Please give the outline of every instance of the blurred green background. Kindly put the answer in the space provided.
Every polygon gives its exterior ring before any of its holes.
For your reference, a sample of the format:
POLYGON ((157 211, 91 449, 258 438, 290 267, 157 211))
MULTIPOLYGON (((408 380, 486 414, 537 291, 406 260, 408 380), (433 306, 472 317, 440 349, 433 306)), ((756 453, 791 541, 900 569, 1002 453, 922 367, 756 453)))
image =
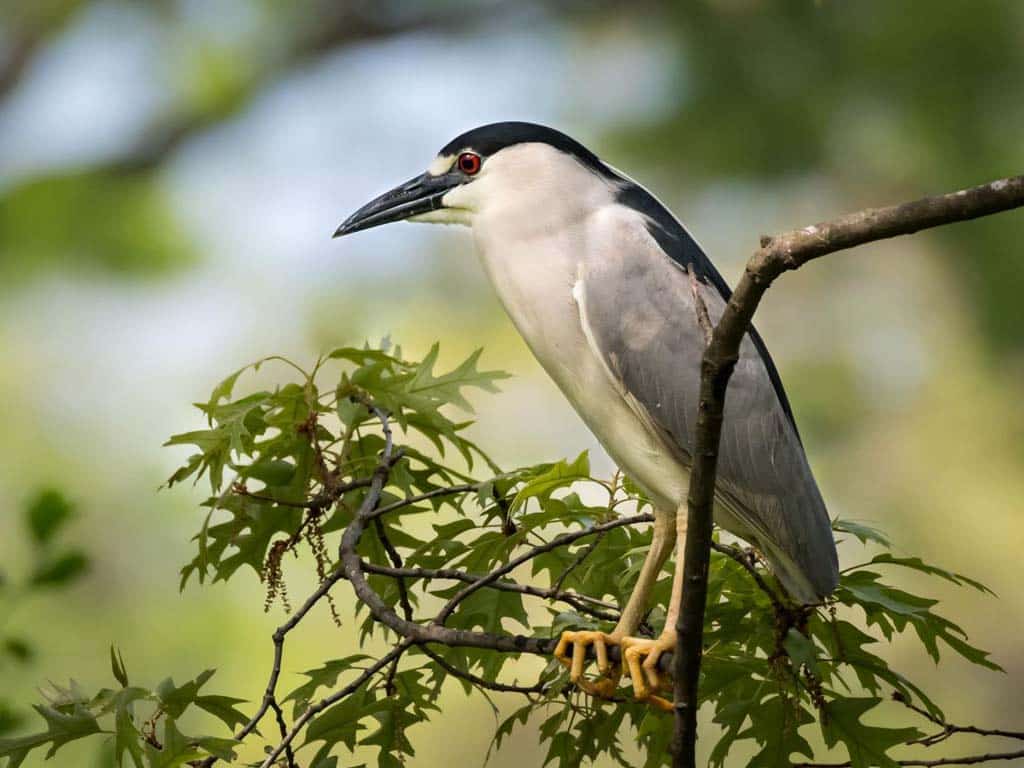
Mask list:
MULTIPOLYGON (((611 465, 517 338, 477 266, 465 231, 397 225, 333 243, 329 234, 357 205, 426 167, 436 150, 460 131, 493 120, 524 119, 559 126, 653 189, 689 226, 731 282, 762 234, 811 223, 851 209, 957 188, 1024 170, 1024 3, 995 0, 910 2, 817 0, 704 0, 700 2, 381 2, 234 0, 8 0, 0 6, 0 488, 0 560, 7 575, 33 567, 21 512, 41 487, 56 486, 76 504, 66 537, 91 553, 91 569, 69 590, 43 590, 23 600, 3 590, 4 630, 32 640, 34 658, 2 661, 3 696, 25 708, 46 679, 108 682, 107 645, 116 640, 132 674, 150 685, 169 673, 181 680, 216 665, 216 691, 256 699, 264 684, 272 630, 281 616, 262 614, 262 588, 249 573, 230 584, 176 591, 177 571, 191 556, 203 489, 156 491, 185 454, 160 447, 169 434, 200 426, 192 407, 224 374, 266 353, 308 359, 331 345, 390 335, 417 356, 441 338, 450 359, 482 344, 485 363, 516 374, 496 398, 481 399, 476 437, 506 466, 592 450, 598 468, 611 465)), ((1024 534, 1024 366, 1022 214, 1012 213, 830 257, 782 280, 770 293, 757 320, 780 366, 832 514, 871 522, 889 532, 898 548, 981 579, 999 593, 998 601, 951 588, 936 598, 1009 673, 987 674, 892 648, 893 664, 929 683, 952 721, 1019 729, 1024 719, 1024 597, 1019 590, 1024 534)), ((450 691, 442 718, 416 732, 417 766, 482 763, 495 720, 485 704, 450 691)), ((291 649, 285 676, 351 650, 353 638, 324 620, 291 649)), ((538 742, 523 730, 490 766, 539 765, 538 742)), ((106 765, 91 747, 60 753, 60 765, 106 765)), ((863 555, 852 546, 840 556, 850 566, 863 555)))

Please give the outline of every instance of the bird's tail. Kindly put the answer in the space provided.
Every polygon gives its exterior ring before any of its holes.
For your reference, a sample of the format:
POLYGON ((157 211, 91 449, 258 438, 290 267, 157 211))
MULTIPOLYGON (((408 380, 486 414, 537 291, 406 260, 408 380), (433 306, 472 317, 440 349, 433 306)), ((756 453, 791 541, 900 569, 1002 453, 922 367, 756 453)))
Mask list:
POLYGON ((820 603, 836 589, 839 579, 838 560, 831 528, 825 516, 825 526, 813 526, 822 530, 814 530, 814 538, 819 539, 816 546, 810 546, 809 551, 814 553, 813 557, 801 556, 802 552, 794 553, 787 552, 771 541, 759 541, 758 546, 765 556, 771 569, 791 597, 804 604, 820 603))

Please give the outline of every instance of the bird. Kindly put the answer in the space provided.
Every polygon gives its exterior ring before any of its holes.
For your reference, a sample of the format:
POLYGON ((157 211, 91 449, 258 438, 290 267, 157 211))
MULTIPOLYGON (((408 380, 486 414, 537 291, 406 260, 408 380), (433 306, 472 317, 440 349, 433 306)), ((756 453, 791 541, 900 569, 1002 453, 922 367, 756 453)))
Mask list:
MULTIPOLYGON (((336 229, 335 238, 399 220, 469 226, 481 265, 510 319, 537 360, 619 468, 647 494, 654 512, 652 540, 631 593, 612 632, 565 630, 553 654, 569 670, 570 680, 594 695, 611 697, 623 672, 631 679, 634 697, 666 710, 673 705, 657 694, 666 683, 656 666, 661 655, 674 648, 677 613, 682 593, 689 479, 695 441, 700 375, 707 319, 717 323, 730 297, 730 287, 686 227, 650 191, 559 130, 528 122, 497 122, 466 131, 445 145, 422 173, 362 206, 336 229), (663 631, 655 639, 637 636, 655 581, 676 546, 672 594, 663 631), (596 656, 598 680, 586 680, 587 654, 596 656), (609 663, 608 647, 619 646, 621 665, 609 663)), ((810 467, 780 375, 761 336, 752 326, 745 335, 726 397, 713 508, 715 524, 755 546, 794 602, 820 604, 838 585, 838 558, 826 506, 810 467)))

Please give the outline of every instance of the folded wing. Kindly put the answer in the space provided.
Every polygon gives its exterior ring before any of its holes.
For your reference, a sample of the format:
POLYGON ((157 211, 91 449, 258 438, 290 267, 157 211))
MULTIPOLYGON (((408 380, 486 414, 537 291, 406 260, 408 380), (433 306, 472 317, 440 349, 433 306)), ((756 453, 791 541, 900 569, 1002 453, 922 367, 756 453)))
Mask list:
MULTIPOLYGON (((696 289, 706 305, 712 322, 717 322, 725 306, 724 282, 704 255, 684 266, 668 257, 653 236, 629 237, 616 257, 601 260, 600 266, 589 266, 581 276, 581 312, 590 343, 643 416, 654 423, 686 461, 692 456, 696 427, 701 359, 705 337, 698 321, 689 269, 697 274, 696 289)), ((766 349, 755 333, 744 338, 739 361, 728 387, 718 466, 715 506, 726 508, 722 520, 734 519, 735 532, 760 547, 791 595, 805 602, 815 602, 832 591, 838 581, 838 563, 827 510, 810 469, 778 377, 766 349)))

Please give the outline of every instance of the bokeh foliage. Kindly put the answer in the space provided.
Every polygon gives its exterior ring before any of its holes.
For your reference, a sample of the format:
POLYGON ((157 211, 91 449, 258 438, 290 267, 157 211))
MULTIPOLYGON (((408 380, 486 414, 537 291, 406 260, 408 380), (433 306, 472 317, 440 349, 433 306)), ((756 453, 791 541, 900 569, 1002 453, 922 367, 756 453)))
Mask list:
MULTIPOLYGON (((1024 91, 1024 47, 1018 42, 1024 7, 999 0, 933 0, 926 11, 906 3, 793 0, 620 3, 534 0, 526 10, 581 33, 624 26, 670 52, 662 78, 672 84, 653 113, 637 113, 608 132, 606 144, 647 167, 663 191, 677 194, 682 179, 690 195, 724 181, 777 187, 793 180, 827 177, 851 207, 959 187, 1010 174, 1024 162, 1015 127, 1024 119, 1024 106, 1011 95, 1024 91)), ((514 3, 339 3, 307 0, 295 3, 251 3, 229 32, 214 35, 186 3, 163 2, 132 10, 152 15, 174 56, 162 65, 169 102, 112 156, 92 164, 46 171, 0 190, 0 210, 18 211, 18 228, 0 219, 0 253, 10 275, 84 264, 125 272, 151 272, 187 262, 195 256, 162 189, 162 172, 180 148, 239 114, 287 75, 346 46, 420 32, 465 36, 499 20, 516 26, 523 7, 514 3)), ((1024 284, 1017 262, 1012 222, 996 219, 934 235, 948 253, 948 268, 958 273, 993 352, 1021 351, 1015 307, 1024 284)), ((50 0, 40 3, 9 2, 0 11, 8 53, 0 62, 0 99, 15 92, 36 57, 82 15, 104 4, 94 0, 50 0)))
MULTIPOLYGON (((12 573, 6 564, 0 571, 0 674, 11 665, 25 666, 32 664, 37 654, 36 641, 30 630, 22 625, 17 614, 18 609, 33 601, 49 599, 73 585, 87 574, 89 567, 89 557, 79 546, 67 543, 66 526, 76 518, 75 506, 56 488, 45 488, 38 491, 25 503, 21 518, 24 546, 29 555, 28 562, 20 573, 12 573)), ((20 707, 0 691, 0 736, 6 735, 24 724, 25 719, 20 707)))
MULTIPOLYGON (((220 260, 222 251, 198 252, 168 185, 183 157, 197 148, 233 164, 232 143, 265 125, 255 119, 242 136, 228 129, 266 95, 294 89, 294 82, 340 52, 378 54, 377 45, 401 38, 470 41, 498 31, 551 33, 568 59, 593 48, 602 61, 617 50, 608 40, 664 53, 664 86, 652 108, 606 118, 587 112, 585 94, 599 91, 602 104, 615 105, 650 84, 596 88, 607 72, 553 74, 562 89, 557 120, 653 188, 701 235, 720 227, 731 234, 711 256, 723 260, 754 244, 759 230, 731 219, 716 225, 705 201, 755 200, 755 216, 781 208, 780 226, 791 226, 866 204, 889 202, 1014 172, 1021 166, 1021 48, 1015 40, 1024 8, 1017 3, 936 1, 925 9, 877 0, 862 3, 710 0, 691 3, 531 3, 542 12, 517 14, 523 3, 347 2, 244 3, 128 2, 121 0, 16 0, 0 4, 0 109, 12 107, 26 91, 44 89, 47 60, 100 11, 146 17, 159 33, 151 54, 163 78, 145 82, 166 104, 115 147, 14 175, 0 166, 0 301, 34 294, 38 277, 85 278, 80 292, 126 277, 166 275, 196 259, 220 260), (811 196, 821 205, 793 212, 811 196), (231 12, 249 8, 240 25, 231 12)), ((1010 558, 1017 527, 995 524, 1017 500, 1021 427, 1010 353, 1020 359, 1018 227, 1011 216, 924 235, 925 256, 943 252, 941 292, 953 288, 954 302, 929 283, 891 295, 870 284, 857 300, 884 313, 927 294, 913 330, 957 324, 945 344, 964 356, 946 361, 940 344, 925 349, 945 386, 913 391, 914 402, 890 403, 865 383, 865 349, 849 360, 820 347, 782 366, 805 433, 814 445, 814 467, 829 489, 829 507, 913 530, 901 539, 991 573, 1000 551, 1010 558), (977 345, 993 353, 989 370, 975 370, 977 345)), ((122 419, 106 418, 107 431, 80 438, 53 425, 94 410, 75 398, 47 399, 48 428, 29 421, 51 378, 77 379, 83 372, 51 352, 24 308, 7 321, 3 396, 10 410, 4 459, 11 488, 24 490, 44 468, 91 456, 95 439, 124 440, 122 419)), ((141 516, 132 501, 152 489, 153 452, 140 451, 115 464, 97 458, 64 479, 77 497, 94 497, 92 536, 114 544, 100 532, 141 516)), ((110 557, 95 567, 119 582, 88 581, 98 618, 125 632, 163 619, 110 557)), ((997 682, 964 687, 962 706, 1013 719, 1020 707, 1015 688, 997 682)), ((445 277, 414 272, 399 304, 420 309, 411 298, 438 295, 445 277)), ((138 548, 173 560, 173 530, 146 526, 138 548)), ((320 103, 349 100, 354 123, 369 121, 359 98, 330 78, 320 103)), ((30 610, 7 621, 24 637, 45 637, 47 622, 30 610)), ((819 293, 836 289, 836 280, 771 305, 794 304, 805 317, 819 293)), ((8 508, 2 537, 15 549, 24 541, 22 516, 8 508)), ((88 349, 90 371, 104 371, 113 347, 98 341, 88 349)), ((1002 659, 1019 665, 1013 634, 992 633, 1002 659)), ((341 335, 348 333, 332 297, 320 322, 341 335)), ((59 655, 41 655, 35 666, 54 678, 67 671, 59 655)), ((502 45, 490 44, 466 64, 478 69, 504 54, 502 45)), ((120 310, 129 325, 154 312, 144 301, 120 310)), ((387 327, 423 327, 389 304, 387 327)), ((388 100, 398 108, 406 104, 404 79, 397 77, 388 100)), ((131 682, 161 677, 137 658, 131 682)), ((179 350, 168 345, 159 365, 179 370, 179 350)), ((141 388, 149 385, 118 363, 117 379, 141 388)), ((854 318, 833 340, 836 346, 863 330, 854 318)), ((428 133, 418 121, 408 121, 401 138, 428 133)), ((250 296, 249 272, 243 283, 218 288, 250 296)), ((58 103, 70 95, 51 86, 41 98, 58 103)), ((186 622, 212 624, 208 604, 186 622)), ((974 682, 946 666, 942 681, 974 682)), ((488 444, 499 452, 515 451, 497 434, 488 444)), ((1006 593, 1006 614, 1017 618, 1019 603, 1006 593)), ((155 557, 146 573, 161 573, 169 564, 155 557)), ((473 93, 459 90, 457 103, 475 105, 473 93)), ((786 349, 785 334, 775 334, 773 350, 786 349)), ((62 591, 35 592, 59 604, 62 591)), ((238 350, 220 347, 216 356, 232 359, 238 350)), ((868 355, 887 353, 877 338, 868 355)), ((901 358, 873 368, 905 367, 901 358)), ((154 450, 163 431, 147 437, 154 450)), ((519 357, 502 365, 527 367, 519 357)))
MULTIPOLYGON (((567 628, 610 629, 615 613, 628 597, 650 541, 650 530, 636 525, 613 527, 564 547, 550 545, 565 530, 585 530, 642 512, 649 504, 629 478, 593 478, 586 455, 502 472, 465 433, 466 388, 492 390, 504 374, 479 369, 479 352, 448 372, 437 373, 438 346, 420 362, 384 348, 339 348, 318 359, 309 371, 284 358, 269 358, 230 374, 199 407, 209 428, 175 435, 168 443, 197 449, 169 483, 209 482, 195 558, 182 569, 182 583, 259 577, 267 589, 267 604, 293 609, 287 586, 292 554, 316 570, 322 583, 335 573, 337 541, 363 503, 385 447, 385 418, 398 429, 401 458, 394 463, 375 509, 391 508, 362 538, 361 555, 371 566, 421 569, 404 577, 377 570, 370 583, 390 609, 424 622, 464 586, 439 586, 441 571, 466 573, 471 581, 526 553, 534 553, 514 575, 542 593, 530 596, 515 588, 483 588, 464 599, 443 623, 450 628, 502 635, 511 630, 554 641, 567 628), (270 363, 286 366, 295 380, 274 389, 235 395, 242 374, 270 363)), ((821 607, 793 605, 755 552, 719 542, 712 560, 700 696, 722 731, 710 756, 712 766, 724 766, 734 744, 748 740, 758 745, 752 766, 777 766, 814 753, 808 735, 816 728, 826 745, 845 748, 854 768, 894 765, 892 751, 925 734, 913 727, 874 726, 875 712, 912 702, 937 724, 945 719, 938 702, 887 663, 885 648, 897 635, 913 636, 937 663, 951 653, 987 669, 999 669, 957 624, 936 611, 936 602, 892 583, 905 568, 986 594, 984 585, 909 556, 893 556, 884 535, 869 526, 836 520, 835 532, 874 547, 866 562, 844 569, 838 591, 821 607)), ((249 717, 242 699, 206 691, 212 669, 179 686, 170 677, 150 688, 131 681, 119 650, 110 649, 114 686, 89 694, 77 684, 54 686, 38 709, 46 730, 0 741, 0 754, 15 768, 37 747, 52 755, 69 741, 90 737, 112 739, 115 765, 142 768, 234 759, 242 743, 231 732, 274 745, 279 738, 267 715, 258 733, 244 730, 249 717), (222 728, 211 735, 185 735, 178 723, 190 707, 208 713, 222 728)), ((450 680, 488 704, 513 657, 486 647, 412 646, 378 674, 317 715, 275 764, 333 768, 369 747, 378 765, 396 768, 415 753, 415 732, 439 714, 437 695, 450 680)), ((545 763, 570 768, 607 756, 631 766, 626 745, 639 744, 644 768, 666 765, 672 717, 631 699, 626 688, 615 701, 594 700, 569 684, 564 670, 551 659, 537 665, 538 682, 501 695, 526 696, 523 704, 498 722, 494 749, 517 727, 537 728, 548 750, 545 763)), ((360 646, 307 669, 304 683, 280 698, 281 735, 296 719, 373 662, 374 640, 401 641, 362 607, 355 618, 341 616, 330 602, 336 623, 358 621, 360 646)), ((34 539, 44 545, 67 515, 58 498, 42 497, 28 517, 34 539)), ((668 568, 655 589, 656 607, 643 624, 648 635, 660 631, 670 585, 668 568)), ((55 568, 44 564, 32 581, 46 586, 55 568)))

